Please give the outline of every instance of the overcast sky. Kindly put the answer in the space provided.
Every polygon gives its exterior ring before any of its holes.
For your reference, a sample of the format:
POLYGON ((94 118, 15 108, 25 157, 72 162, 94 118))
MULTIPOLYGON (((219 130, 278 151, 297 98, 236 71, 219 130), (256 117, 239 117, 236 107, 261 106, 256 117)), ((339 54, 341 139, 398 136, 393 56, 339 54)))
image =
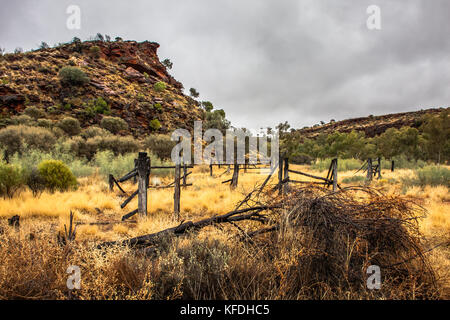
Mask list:
POLYGON ((450 0, 409 0, 405 1, 363 0, 272 0, 183 0, 171 1, 135 0, 131 1, 93 0, 78 1, 52 0, 0 0, 0 46, 11 52, 18 46, 26 50, 38 47, 41 41, 53 44, 69 41, 76 36, 84 40, 98 32, 131 40, 159 42, 159 58, 170 58, 174 64, 171 73, 188 88, 193 87, 200 91, 200 100, 210 100, 217 108, 223 108, 234 126, 256 129, 288 121, 295 129, 332 119, 341 120, 346 118, 416 110, 423 108, 448 106, 450 98, 450 0), (78 5, 81 10, 81 30, 69 30, 66 26, 68 5, 78 5), (377 5, 381 10, 381 30, 369 30, 366 25, 369 15, 366 11, 369 5, 377 5))

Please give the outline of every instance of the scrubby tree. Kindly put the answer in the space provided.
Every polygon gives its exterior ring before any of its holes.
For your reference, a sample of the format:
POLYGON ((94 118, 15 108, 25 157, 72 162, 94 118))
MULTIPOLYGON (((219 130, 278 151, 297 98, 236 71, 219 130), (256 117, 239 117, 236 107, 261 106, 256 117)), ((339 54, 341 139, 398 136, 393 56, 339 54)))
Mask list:
POLYGON ((190 91, 190 95, 194 98, 198 98, 200 94, 199 93, 195 88, 190 88, 189 91, 190 91))
POLYGON ((163 60, 162 63, 167 69, 172 69, 173 65, 173 64, 170 59, 167 58, 163 60))

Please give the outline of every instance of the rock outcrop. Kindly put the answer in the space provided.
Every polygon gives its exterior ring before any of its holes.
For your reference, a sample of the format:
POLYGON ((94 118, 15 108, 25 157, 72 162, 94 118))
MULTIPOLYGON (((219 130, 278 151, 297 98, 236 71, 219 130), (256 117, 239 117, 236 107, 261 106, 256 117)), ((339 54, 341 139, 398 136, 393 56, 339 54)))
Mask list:
POLYGON ((87 41, 63 44, 53 48, 36 50, 29 52, 0 56, 0 118, 4 119, 21 113, 27 106, 31 105, 44 109, 48 118, 56 120, 69 115, 78 118, 83 127, 96 124, 102 119, 102 115, 91 116, 87 111, 94 101, 101 97, 109 104, 111 115, 121 117, 129 124, 130 132, 136 136, 155 132, 165 133, 176 128, 192 129, 194 121, 204 117, 198 102, 183 94, 183 85, 171 76, 157 55, 158 44, 154 42, 116 41, 112 42, 102 41, 87 41), (65 66, 77 66, 90 78, 89 84, 81 87, 69 87, 62 84, 57 73, 65 66), (149 126, 149 122, 157 118, 163 127, 157 130, 149 126), (166 90, 155 90, 154 84, 161 81, 165 83, 166 90))

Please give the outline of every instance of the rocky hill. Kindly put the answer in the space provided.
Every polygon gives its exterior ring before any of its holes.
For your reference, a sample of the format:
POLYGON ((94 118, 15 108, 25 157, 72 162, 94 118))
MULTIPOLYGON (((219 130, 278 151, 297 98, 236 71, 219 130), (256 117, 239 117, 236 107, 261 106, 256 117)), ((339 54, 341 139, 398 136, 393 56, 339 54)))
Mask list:
POLYGON ((28 106, 35 106, 46 112, 46 117, 55 120, 68 116, 76 117, 84 127, 99 123, 104 115, 86 111, 101 98, 108 103, 108 114, 124 119, 128 123, 130 132, 135 136, 157 131, 163 133, 176 128, 192 128, 194 120, 204 118, 198 102, 183 94, 183 86, 171 76, 158 58, 157 51, 159 44, 152 42, 119 41, 112 42, 102 41, 75 41, 52 48, 48 48, 22 53, 11 53, 0 56, 0 121, 19 114, 28 106), (66 66, 79 67, 89 78, 89 84, 73 88, 62 83, 58 75, 59 71, 66 66), (152 128, 149 124, 155 118, 162 126, 158 129, 152 128), (154 87, 157 82, 164 82, 163 89, 154 87))
POLYGON ((448 108, 434 108, 412 112, 408 112, 376 116, 371 116, 344 120, 335 122, 333 120, 326 124, 318 125, 311 127, 306 127, 302 129, 295 130, 295 134, 300 136, 303 138, 313 138, 322 133, 329 134, 335 132, 343 132, 347 133, 353 130, 358 131, 363 131, 367 137, 372 137, 381 134, 390 128, 399 128, 406 126, 417 128, 422 124, 423 117, 427 115, 439 115, 440 113, 448 108))

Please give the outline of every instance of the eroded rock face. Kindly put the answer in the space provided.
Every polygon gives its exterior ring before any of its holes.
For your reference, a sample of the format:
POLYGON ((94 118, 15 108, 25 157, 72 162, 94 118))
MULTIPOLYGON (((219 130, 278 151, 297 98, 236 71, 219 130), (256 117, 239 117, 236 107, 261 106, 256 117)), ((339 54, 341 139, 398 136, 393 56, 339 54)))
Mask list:
POLYGON ((100 48, 104 58, 126 66, 125 67, 134 69, 142 75, 146 74, 151 78, 163 81, 181 90, 183 87, 181 83, 175 80, 172 76, 168 74, 166 68, 159 60, 157 55, 158 43, 145 41, 140 43, 133 41, 121 41, 119 42, 106 42, 96 43, 100 48))
POLYGON ((129 125, 129 133, 137 137, 153 133, 167 133, 177 128, 192 130, 195 121, 205 118, 198 102, 183 94, 183 86, 170 75, 164 65, 160 62, 157 54, 158 44, 153 42, 117 41, 113 42, 101 41, 88 41, 63 44, 57 47, 37 50, 20 54, 10 54, 0 61, 0 113, 3 118, 11 117, 21 113, 28 104, 46 111, 47 117, 55 121, 66 116, 76 117, 83 128, 92 125, 99 125, 104 114, 92 114, 93 106, 98 98, 104 99, 110 109, 109 114, 124 119, 129 125), (65 66, 73 66, 81 69, 91 79, 88 84, 81 86, 71 86, 61 83, 58 73, 65 66), (150 122, 156 119, 161 123, 162 127, 157 132, 149 126, 150 122), (154 84, 159 81, 168 83, 164 91, 154 89, 154 84), (101 48, 94 50, 94 46, 101 48))
POLYGON ((20 94, 15 90, 9 87, 4 85, 0 85, 0 108, 6 107, 13 108, 17 110, 21 110, 25 101, 25 97, 21 94, 20 94))

